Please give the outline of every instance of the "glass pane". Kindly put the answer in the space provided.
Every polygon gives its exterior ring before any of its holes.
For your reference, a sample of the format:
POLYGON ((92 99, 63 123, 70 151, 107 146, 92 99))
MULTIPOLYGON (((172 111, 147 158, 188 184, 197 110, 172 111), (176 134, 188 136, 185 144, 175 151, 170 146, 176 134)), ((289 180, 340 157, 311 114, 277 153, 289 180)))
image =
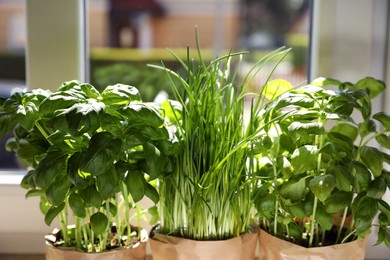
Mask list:
MULTIPOLYGON (((13 92, 25 90, 25 45, 26 37, 25 14, 25 0, 4 0, 0 2, 0 85, 0 97, 5 98, 9 97, 13 92)), ((11 137, 11 133, 10 133, 0 140, 0 169, 12 169, 23 168, 13 153, 7 152, 5 149, 6 140, 11 137)))
MULTIPOLYGON (((164 72, 145 66, 149 63, 160 64, 162 59, 167 67, 174 69, 178 67, 172 56, 167 50, 168 48, 185 58, 185 47, 195 48, 195 27, 197 27, 200 46, 205 56, 211 58, 224 54, 230 51, 249 50, 250 54, 245 56, 245 63, 251 65, 265 54, 281 46, 291 47, 292 51, 280 65, 274 76, 288 80, 294 85, 306 82, 306 66, 308 57, 309 21, 309 0, 283 0, 279 1, 257 0, 146 0, 142 1, 130 0, 115 0, 103 1, 89 0, 90 74, 90 80, 93 85, 101 89, 110 84, 122 83, 135 86, 140 90, 143 100, 153 100, 161 90, 171 95, 169 84, 165 78, 164 72)), ((251 91, 258 91, 272 67, 263 70, 255 80, 251 91)), ((252 66, 242 66, 242 74, 246 74, 245 68, 252 66)))

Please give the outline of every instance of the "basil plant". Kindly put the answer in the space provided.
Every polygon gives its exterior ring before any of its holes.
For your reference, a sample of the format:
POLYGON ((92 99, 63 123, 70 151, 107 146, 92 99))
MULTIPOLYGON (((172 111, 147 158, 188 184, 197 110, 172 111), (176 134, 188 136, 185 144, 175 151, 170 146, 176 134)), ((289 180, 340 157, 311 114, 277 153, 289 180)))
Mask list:
POLYGON ((273 235, 306 247, 323 246, 347 242, 357 239, 364 239, 371 231, 372 227, 378 227, 378 239, 376 244, 385 243, 390 249, 390 206, 382 197, 390 186, 390 174, 386 168, 390 162, 390 157, 385 150, 390 148, 390 117, 383 112, 373 113, 372 100, 385 90, 384 82, 368 77, 353 84, 336 80, 320 78, 305 86, 294 89, 289 83, 282 80, 276 80, 268 83, 264 92, 270 101, 263 111, 261 119, 265 128, 252 145, 253 156, 256 160, 256 174, 258 182, 253 195, 261 228, 273 235))
POLYGON ((100 94, 91 84, 69 81, 60 86, 56 93, 39 89, 24 93, 16 93, 7 99, 1 100, 0 115, 0 138, 12 130, 14 136, 7 141, 7 149, 15 151, 18 158, 29 169, 21 183, 22 187, 28 190, 26 196, 41 196, 40 208, 44 212, 46 225, 50 225, 55 218, 59 221, 63 237, 62 245, 75 247, 80 250, 90 252, 98 252, 118 246, 129 246, 131 241, 130 237, 134 234, 130 224, 131 212, 135 209, 139 225, 142 210, 137 203, 146 195, 156 204, 159 199, 158 193, 152 184, 153 180, 170 172, 172 167, 170 158, 174 151, 175 142, 164 122, 164 116, 159 106, 153 103, 142 102, 139 92, 135 87, 119 84, 106 87, 100 94), (70 220, 74 220, 75 228, 69 228, 70 220))

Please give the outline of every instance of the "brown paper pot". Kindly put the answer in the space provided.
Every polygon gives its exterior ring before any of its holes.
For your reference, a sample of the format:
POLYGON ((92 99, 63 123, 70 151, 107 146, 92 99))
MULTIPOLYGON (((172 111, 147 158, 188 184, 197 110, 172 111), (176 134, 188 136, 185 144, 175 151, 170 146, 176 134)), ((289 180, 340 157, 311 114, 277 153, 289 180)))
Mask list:
POLYGON ((115 249, 99 253, 88 253, 79 251, 73 248, 64 248, 54 247, 47 242, 45 252, 45 256, 47 260, 108 260, 119 260, 123 259, 132 260, 145 260, 146 256, 146 243, 139 243, 137 247, 134 247, 130 249, 123 248, 115 249))
POLYGON ((256 245, 257 247, 258 232, 246 233, 238 237, 225 240, 209 241, 199 241, 181 238, 154 233, 152 237, 149 239, 152 252, 153 260, 233 260, 253 260, 255 257, 256 245))
POLYGON ((329 260, 344 259, 363 260, 365 255, 366 247, 366 240, 356 240, 348 243, 329 246, 308 248, 297 245, 283 240, 271 235, 260 229, 260 251, 259 260, 298 260, 329 260))

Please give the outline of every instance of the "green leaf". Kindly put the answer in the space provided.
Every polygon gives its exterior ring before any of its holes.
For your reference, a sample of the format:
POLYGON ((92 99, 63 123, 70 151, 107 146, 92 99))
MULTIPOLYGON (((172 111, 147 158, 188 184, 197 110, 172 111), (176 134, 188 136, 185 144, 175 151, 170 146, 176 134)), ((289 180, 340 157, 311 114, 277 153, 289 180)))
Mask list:
POLYGON ((160 218, 159 217, 158 210, 157 206, 153 206, 148 209, 148 212, 150 216, 151 216, 149 222, 152 225, 156 224, 156 222, 157 224, 160 218))
POLYGON ((55 115, 59 117, 64 115, 66 119, 69 128, 68 130, 71 134, 76 136, 85 133, 89 132, 93 132, 101 126, 99 122, 99 117, 101 113, 106 109, 104 103, 100 102, 93 101, 89 101, 89 103, 77 103, 69 108, 64 110, 59 113, 55 115))
POLYGON ((387 187, 385 178, 381 176, 371 181, 371 182, 367 191, 367 196, 376 199, 381 199, 382 197, 385 193, 387 189, 387 187))
POLYGON ((137 126, 137 125, 157 127, 158 128, 162 126, 164 122, 164 119, 161 115, 158 109, 151 104, 147 104, 135 101, 130 103, 123 108, 123 113, 126 117, 131 126, 137 126))
POLYGON ((275 203, 276 199, 274 195, 268 194, 267 195, 259 197, 259 198, 255 200, 255 206, 257 210, 257 212, 260 216, 264 216, 267 219, 269 219, 273 217, 274 216, 275 208, 275 203))
POLYGON ((339 211, 343 210, 352 203, 353 194, 352 192, 340 191, 336 191, 336 192, 332 194, 325 200, 324 204, 326 212, 331 213, 339 212, 339 211))
POLYGON ((145 186, 146 181, 145 181, 143 173, 140 171, 132 171, 127 174, 125 182, 130 193, 135 203, 139 201, 144 197, 145 193, 145 186))
POLYGON ((322 123, 318 122, 303 123, 295 121, 296 122, 294 122, 288 126, 288 131, 292 133, 293 134, 300 136, 301 135, 319 135, 323 133, 324 132, 324 128, 322 123))
POLYGON ((41 160, 36 168, 35 182, 39 188, 40 187, 45 190, 55 181, 56 176, 60 175, 65 173, 68 154, 62 151, 58 150, 52 150, 47 153, 45 157, 41 160))
POLYGON ((121 84, 117 84, 115 85, 111 85, 106 87, 103 91, 101 95, 103 98, 103 102, 108 105, 124 105, 132 101, 141 101, 140 93, 139 93, 138 89, 132 86, 121 84))
POLYGON ((316 220, 319 224, 324 230, 329 230, 333 227, 334 219, 334 218, 333 214, 326 212, 324 208, 322 206, 318 205, 315 218, 316 220))
POLYGON ((318 199, 323 202, 327 199, 333 190, 336 186, 336 180, 334 176, 332 175, 326 174, 328 175, 324 175, 316 176, 310 180, 308 186, 309 188, 318 199))
POLYGON ((20 184, 22 188, 27 189, 35 189, 36 187, 34 179, 35 177, 35 170, 29 170, 26 175, 24 175, 20 184))
POLYGON ((384 242, 388 249, 389 247, 390 249, 390 228, 380 227, 378 233, 378 238, 374 246, 376 246, 384 242))
POLYGON ((115 193, 119 191, 118 185, 119 181, 118 177, 116 173, 114 165, 113 164, 111 168, 110 168, 104 173, 96 177, 96 186, 101 198, 104 200, 106 200, 110 197, 114 196, 115 193))
POLYGON ((155 187, 154 188, 151 184, 147 183, 144 183, 146 184, 145 187, 145 195, 150 199, 154 202, 153 203, 157 204, 159 200, 159 195, 155 187))
POLYGON ((320 77, 315 79, 310 83, 310 84, 321 87, 328 85, 333 85, 337 86, 341 84, 341 82, 337 80, 329 78, 320 77))
POLYGON ((359 192, 363 190, 367 190, 369 186, 371 179, 371 174, 367 167, 363 164, 357 161, 352 161, 351 163, 354 168, 356 172, 356 184, 355 188, 357 192, 359 192))
POLYGON ((26 198, 34 197, 39 196, 45 195, 44 191, 43 191, 39 189, 30 189, 30 191, 29 189, 25 195, 26 198))
POLYGON ((93 184, 93 180, 91 176, 91 174, 83 172, 79 169, 80 163, 82 156, 80 152, 76 152, 78 153, 75 153, 68 159, 67 174, 69 178, 73 184, 78 189, 84 189, 88 187, 89 185, 93 184))
POLYGON ((99 99, 100 95, 99 91, 90 84, 88 83, 84 83, 79 85, 80 89, 84 94, 85 92, 86 97, 90 98, 91 99, 99 99))
POLYGON ((300 219, 304 219, 306 215, 302 204, 301 203, 297 203, 290 206, 286 206, 287 211, 290 212, 291 215, 299 218, 300 219))
POLYGON ((363 162, 370 170, 372 174, 376 177, 380 176, 382 172, 383 166, 383 161, 381 152, 376 148, 367 146, 363 146, 360 151, 360 156, 363 162))
POLYGON ((356 140, 356 139, 358 135, 358 129, 354 126, 350 124, 344 123, 340 123, 336 125, 329 131, 338 133, 347 137, 352 141, 356 140))
POLYGON ((46 196, 51 205, 56 206, 58 206, 66 200, 66 197, 69 189, 69 185, 67 181, 67 177, 65 176, 62 178, 56 178, 55 182, 54 182, 50 185, 49 186, 46 192, 46 196))
POLYGON ((57 206, 54 206, 50 207, 50 208, 47 212, 45 216, 45 223, 49 226, 50 226, 52 222, 61 212, 64 208, 65 206, 65 202, 64 202, 57 206))
POLYGON ((115 138, 111 133, 105 132, 101 132, 94 135, 91 139, 88 147, 80 162, 80 170, 90 173, 94 176, 97 176, 105 173, 111 168, 115 161, 119 152, 122 144, 121 140, 115 138))
POLYGON ((299 174, 304 173, 304 172, 316 169, 317 165, 317 161, 318 151, 316 146, 309 145, 305 145, 305 146, 300 147, 294 151, 291 157, 291 163, 294 169, 294 174, 298 175, 299 174))
POLYGON ((170 122, 174 122, 178 123, 182 116, 182 111, 183 109, 181 103, 177 101, 171 100, 166 100, 161 104, 163 111, 164 109, 165 117, 167 117, 168 118, 170 122))
POLYGON ((100 212, 95 212, 90 218, 90 223, 91 227, 95 234, 95 235, 99 235, 104 233, 108 228, 108 226, 109 222, 107 217, 104 213, 100 212))
POLYGON ((328 168, 327 173, 330 174, 334 176, 336 180, 336 185, 337 189, 344 191, 350 191, 354 180, 350 172, 350 170, 342 165, 333 165, 328 168))
POLYGON ((280 195, 286 199, 291 201, 292 203, 300 201, 304 195, 306 186, 305 179, 301 179, 295 182, 285 183, 287 184, 283 185, 280 191, 280 195))
POLYGON ((390 131, 390 116, 383 112, 378 112, 372 116, 372 118, 380 122, 383 126, 386 131, 390 131))
POLYGON ((355 200, 353 208, 354 210, 354 215, 356 230, 357 235, 361 235, 365 233, 369 229, 370 229, 374 219, 378 211, 378 201, 375 199, 365 196, 355 200))
POLYGON ((285 80, 281 79, 277 79, 270 81, 265 85, 262 93, 267 99, 272 100, 291 89, 293 89, 293 85, 289 82, 285 80))
POLYGON ((74 215, 81 218, 85 218, 86 216, 86 206, 84 202, 81 197, 77 194, 76 193, 72 193, 69 197, 69 205, 72 210, 74 215))
POLYGON ((390 136, 388 136, 384 134, 381 134, 375 137, 377 141, 381 146, 385 148, 390 149, 390 136))
POLYGON ((102 205, 103 201, 100 195, 95 186, 90 186, 85 189, 81 190, 79 190, 79 195, 88 206, 92 206, 98 208, 102 205))
POLYGON ((375 79, 372 77, 365 77, 357 82, 354 87, 358 89, 364 90, 370 97, 372 99, 376 97, 384 91, 386 87, 385 83, 383 81, 375 79))
POLYGON ((362 138, 363 138, 371 133, 377 132, 376 131, 376 125, 374 121, 372 120, 366 120, 365 122, 359 123, 358 128, 359 133, 361 137, 362 138))

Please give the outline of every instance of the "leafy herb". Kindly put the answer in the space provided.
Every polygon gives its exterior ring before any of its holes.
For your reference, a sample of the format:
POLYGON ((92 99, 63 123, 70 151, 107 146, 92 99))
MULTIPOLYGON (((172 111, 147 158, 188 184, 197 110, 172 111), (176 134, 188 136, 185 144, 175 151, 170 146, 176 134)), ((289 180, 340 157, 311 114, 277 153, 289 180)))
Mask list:
POLYGON ((130 210, 135 209, 140 229, 141 210, 137 202, 147 195, 156 204, 159 200, 157 190, 148 182, 171 172, 172 156, 165 153, 162 144, 170 144, 175 140, 170 137, 170 129, 165 125, 162 110, 157 104, 142 102, 138 90, 134 87, 120 84, 109 86, 100 93, 90 84, 70 81, 65 83, 55 92, 36 90, 26 93, 16 93, 4 102, 0 109, 0 131, 2 135, 14 129, 14 137, 7 142, 8 149, 16 151, 19 158, 31 169, 21 182, 22 187, 29 190, 27 196, 39 195, 46 224, 50 225, 54 219, 58 218, 66 246, 75 246, 82 251, 97 252, 110 248, 111 225, 115 222, 118 241, 114 246, 128 245, 131 241, 130 210), (75 219, 75 236, 68 236, 70 215, 75 219), (155 163, 159 166, 158 172, 149 166, 155 163))
MULTIPOLYGON (((260 180, 253 194, 261 226, 270 233, 281 238, 310 247, 347 242, 357 238, 363 239, 370 233, 373 226, 379 226, 378 244, 384 242, 389 247, 390 215, 389 206, 382 198, 389 186, 389 173, 385 170, 384 165, 390 163, 388 154, 380 148, 389 148, 387 141, 390 129, 388 124, 390 116, 382 112, 372 115, 371 100, 380 94, 385 88, 384 82, 367 77, 354 84, 340 82, 336 80, 320 78, 308 85, 296 89, 290 88, 283 93, 274 97, 264 110, 262 118, 266 130, 258 136, 259 140, 267 140, 266 146, 258 140, 256 150, 257 175, 260 180), (339 89, 333 90, 323 88, 328 84, 335 85, 339 89), (380 217, 379 224, 372 223, 378 212, 380 217), (336 230, 334 240, 329 241, 329 235, 336 230)), ((279 81, 278 85, 284 83, 279 81)))

